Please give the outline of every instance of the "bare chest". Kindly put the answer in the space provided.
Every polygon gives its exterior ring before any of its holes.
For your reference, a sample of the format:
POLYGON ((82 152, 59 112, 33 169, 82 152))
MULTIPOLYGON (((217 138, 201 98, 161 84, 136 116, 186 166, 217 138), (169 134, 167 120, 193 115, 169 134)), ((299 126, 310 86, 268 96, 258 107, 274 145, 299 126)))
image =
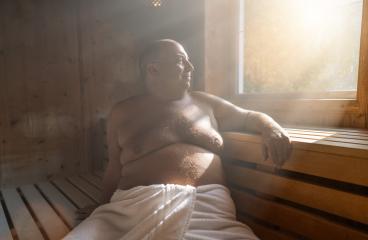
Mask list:
POLYGON ((145 155, 149 154, 175 143, 186 143, 195 145, 216 153, 221 151, 223 143, 221 135, 217 132, 217 123, 210 109, 209 109, 192 104, 187 106, 181 107, 164 108, 159 110, 149 109, 136 117, 130 122, 121 127, 119 134, 119 144, 123 150, 121 158, 126 162, 133 160, 145 155))

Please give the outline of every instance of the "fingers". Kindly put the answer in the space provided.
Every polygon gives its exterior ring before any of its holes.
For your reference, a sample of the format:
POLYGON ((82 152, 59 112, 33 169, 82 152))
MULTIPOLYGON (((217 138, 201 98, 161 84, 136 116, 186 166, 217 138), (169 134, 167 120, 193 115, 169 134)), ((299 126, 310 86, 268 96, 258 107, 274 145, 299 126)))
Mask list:
POLYGON ((291 142, 288 136, 283 134, 281 136, 279 135, 274 135, 269 137, 266 142, 266 150, 267 148, 270 155, 270 157, 276 166, 278 168, 279 168, 283 165, 286 160, 288 160, 291 154, 292 148, 291 142))
POLYGON ((288 137, 287 136, 283 136, 282 140, 279 142, 278 147, 279 151, 279 155, 278 164, 280 168, 285 162, 285 161, 289 159, 291 152, 291 143, 288 137))
POLYGON ((275 163, 274 164, 278 165, 279 161, 279 154, 278 152, 279 150, 276 143, 275 143, 272 139, 267 147, 269 151, 271 160, 275 163))

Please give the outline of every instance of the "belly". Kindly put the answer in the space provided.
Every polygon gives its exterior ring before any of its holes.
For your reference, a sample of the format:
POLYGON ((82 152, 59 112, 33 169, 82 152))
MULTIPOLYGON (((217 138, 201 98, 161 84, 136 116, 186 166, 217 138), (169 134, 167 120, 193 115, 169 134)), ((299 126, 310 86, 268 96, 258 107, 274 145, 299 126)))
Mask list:
POLYGON ((215 154, 197 146, 189 144, 177 143, 167 146, 134 161, 130 162, 123 166, 121 180, 119 184, 119 189, 126 189, 141 185, 162 184, 176 184, 187 185, 185 184, 196 186, 208 184, 225 184, 224 176, 220 157, 215 154))

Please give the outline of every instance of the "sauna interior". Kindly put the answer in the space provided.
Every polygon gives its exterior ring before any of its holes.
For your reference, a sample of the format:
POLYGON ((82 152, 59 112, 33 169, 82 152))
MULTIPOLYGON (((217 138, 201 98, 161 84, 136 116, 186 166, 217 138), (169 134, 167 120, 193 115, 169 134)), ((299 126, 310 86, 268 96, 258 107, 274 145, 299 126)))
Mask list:
POLYGON ((341 239, 368 240, 368 0, 282 0, 278 1, 226 0, 50 0, 0 0, 0 235, 0 239, 60 239, 77 225, 75 210, 98 202, 102 189, 103 172, 108 160, 106 137, 106 118, 114 104, 141 93, 138 64, 139 54, 146 45, 154 40, 165 38, 175 39, 184 46, 194 66, 191 88, 216 95, 246 109, 264 112, 272 117, 286 129, 292 141, 293 149, 290 159, 280 168, 275 168, 271 160, 263 161, 260 136, 244 132, 223 132, 224 152, 221 156, 231 194, 236 206, 238 220, 248 224, 260 239, 271 240, 309 239, 314 240, 341 239))

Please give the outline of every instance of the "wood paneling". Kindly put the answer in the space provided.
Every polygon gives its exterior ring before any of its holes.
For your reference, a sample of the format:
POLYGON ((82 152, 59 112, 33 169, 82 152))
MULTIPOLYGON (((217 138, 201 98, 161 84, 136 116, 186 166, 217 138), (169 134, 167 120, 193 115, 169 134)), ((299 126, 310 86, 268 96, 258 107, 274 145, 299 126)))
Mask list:
POLYGON ((73 202, 74 204, 78 206, 78 208, 81 208, 93 205, 97 203, 97 202, 92 200, 91 198, 87 196, 81 191, 80 190, 65 179, 61 178, 56 179, 52 180, 52 183, 62 192, 66 195, 68 195, 73 202))
MULTIPOLYGON (((238 212, 244 212, 258 219, 260 219, 266 222, 271 222, 282 228, 290 230, 302 236, 307 236, 311 239, 333 239, 337 240, 352 239, 356 240, 361 239, 367 239, 368 236, 362 232, 350 228, 340 224, 334 223, 323 218, 301 210, 296 209, 286 205, 281 204, 261 198, 245 192, 235 190, 232 192, 232 196, 238 207, 238 212)), ((260 232, 267 232, 267 227, 260 232)), ((270 236, 276 236, 274 232, 270 236)), ((273 239, 268 236, 267 239, 273 239)))
POLYGON ((358 94, 358 101, 360 109, 360 118, 363 118, 365 123, 365 128, 368 128, 368 61, 367 57, 368 49, 368 1, 364 0, 363 3, 363 9, 364 7, 362 22, 361 44, 360 49, 361 55, 359 65, 359 72, 358 87, 359 85, 358 94))
POLYGON ((0 205, 0 238, 4 240, 11 240, 13 239, 11 233, 10 229, 5 216, 5 213, 1 204, 0 205))
POLYGON ((233 0, 229 1, 215 0, 207 0, 205 8, 205 72, 204 76, 205 86, 205 91, 223 97, 231 95, 235 90, 235 86, 236 72, 237 67, 236 62, 237 54, 236 56, 237 48, 236 44, 237 40, 235 33, 236 32, 237 14, 237 1, 233 0))
MULTIPOLYGON (((364 186, 368 186, 368 179, 366 174, 368 170, 368 149, 363 149, 366 145, 343 143, 318 140, 312 140, 304 136, 310 137, 315 131, 310 131, 304 130, 310 135, 304 134, 298 138, 292 138, 293 142, 293 151, 290 160, 283 165, 282 169, 305 174, 351 183, 364 186), (350 165, 347 167, 347 162, 350 165)), ((225 150, 228 157, 239 160, 269 166, 273 166, 272 161, 264 161, 262 153, 260 137, 255 135, 235 133, 225 133, 225 150)), ((329 136, 334 136, 338 131, 330 131, 329 136)), ((360 134, 358 133, 349 133, 348 136, 353 137, 351 134, 360 134)), ((348 141, 352 139, 346 137, 344 141, 348 141)), ((358 136, 361 138, 368 136, 368 133, 364 136, 358 136)), ((340 140, 345 138, 336 138, 340 140)))
POLYGON ((3 145, 3 150, 1 154, 2 175, 1 184, 8 182, 23 181, 30 178, 35 179, 57 173, 62 169, 72 172, 77 169, 79 158, 78 139, 80 128, 80 119, 79 83, 76 64, 77 52, 77 47, 75 25, 73 21, 74 12, 70 10, 72 1, 55 2, 45 1, 10 1, 6 0, 0 2, 0 9, 2 17, 3 34, 4 68, 3 77, 1 84, 3 100, 0 107, 2 111, 4 126, 1 133, 3 145))
POLYGON ((69 232, 68 228, 58 216, 53 209, 37 190, 33 185, 25 185, 20 188, 30 207, 32 208, 33 212, 37 219, 44 228, 46 234, 50 240, 59 240, 69 232))
POLYGON ((250 227, 251 227, 252 230, 260 239, 265 240, 295 240, 299 239, 297 237, 288 235, 278 230, 266 227, 265 226, 254 221, 248 217, 244 217, 243 215, 239 215, 238 218, 239 221, 243 222, 250 227))
POLYGON ((276 239, 279 234, 284 232, 298 235, 297 239, 327 239, 368 239, 367 225, 368 199, 366 194, 367 188, 368 154, 367 143, 368 131, 356 129, 342 129, 286 128, 293 141, 293 150, 291 158, 277 171, 270 160, 264 161, 261 149, 262 139, 258 136, 240 133, 224 133, 225 153, 227 160, 224 165, 234 200, 240 215, 244 214, 260 224, 258 231, 265 236, 265 239, 276 239))
MULTIPOLYGON (((78 0, 48 1, 44 0, 26 1, 0 0, 0 111, 0 186, 16 185, 30 180, 35 181, 59 175, 72 174, 76 172, 86 172, 103 167, 106 155, 104 144, 105 119, 113 104, 141 92, 138 76, 137 59, 141 49, 146 43, 158 38, 172 38, 181 41, 187 49, 189 54, 197 69, 194 74, 195 80, 203 77, 203 30, 204 24, 203 13, 204 1, 185 1, 177 0, 165 2, 161 8, 153 8, 149 1, 141 0, 134 1, 126 0, 96 1, 78 0)), ((204 84, 198 81, 195 86, 200 88, 204 84)))
POLYGON ((72 228, 76 226, 79 222, 77 219, 76 211, 77 209, 73 203, 68 200, 58 189, 49 182, 40 182, 42 183, 37 183, 37 185, 40 191, 47 200, 54 208, 65 221, 68 225, 68 227, 72 228))
POLYGON ((229 172, 229 181, 235 183, 239 184, 239 186, 283 199, 334 214, 343 217, 345 217, 368 225, 368 217, 366 213, 368 212, 368 198, 366 197, 345 192, 292 179, 288 179, 283 177, 246 168, 239 168, 231 166, 227 168, 227 172, 229 172))
MULTIPOLYGON (((5 40, 5 37, 4 32, 5 34, 4 16, 2 8, 0 8, 0 84, 4 83, 6 74, 5 73, 5 48, 4 44, 5 40)), ((6 142, 5 137, 4 139, 3 135, 7 126, 8 120, 7 122, 6 114, 0 114, 0 161, 4 155, 5 149, 4 149, 6 142)), ((5 93, 5 89, 4 87, 0 87, 0 109, 5 106, 5 100, 6 102, 5 93)), ((3 165, 1 164, 0 164, 0 187, 2 182, 3 165)), ((1 111, 5 111, 5 108, 4 110, 1 111)), ((1 7, 1 2, 0 5, 1 7)))
POLYGON ((23 240, 44 239, 40 229, 37 227, 37 223, 35 221, 32 217, 31 212, 28 211, 27 207, 18 193, 16 189, 10 188, 8 189, 3 189, 2 192, 3 197, 10 216, 14 225, 15 230, 17 234, 18 239, 23 240))
MULTIPOLYGON (((0 193, 3 198, 0 207, 0 240, 6 240, 17 239, 22 240, 31 239, 29 240, 40 239, 53 239, 57 240, 61 239, 73 228, 80 222, 77 218, 75 202, 78 202, 79 206, 84 206, 91 203, 87 201, 83 203, 83 200, 91 198, 82 192, 78 192, 72 185, 66 185, 61 188, 68 188, 71 186, 73 190, 61 190, 56 187, 49 180, 35 184, 29 184, 15 188, 0 189, 0 193), (6 218, 4 212, 9 212, 6 218), (77 196, 74 195, 76 190, 77 196)), ((88 189, 93 188, 92 184, 83 184, 79 187, 88 189)), ((66 179, 61 178, 58 182, 67 182, 66 179)), ((101 192, 94 192, 99 195, 101 192)), ((97 196, 92 197, 97 199, 97 196)))

